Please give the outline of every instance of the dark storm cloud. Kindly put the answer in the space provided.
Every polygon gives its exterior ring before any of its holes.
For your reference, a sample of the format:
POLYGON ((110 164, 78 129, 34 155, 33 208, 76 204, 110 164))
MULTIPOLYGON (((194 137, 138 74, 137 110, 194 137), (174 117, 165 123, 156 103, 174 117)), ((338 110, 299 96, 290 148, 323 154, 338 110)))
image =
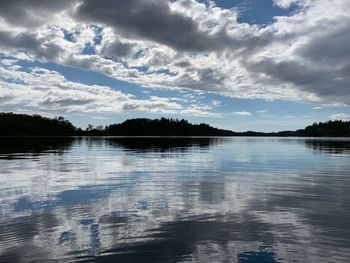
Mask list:
POLYGON ((255 63, 245 63, 245 67, 251 72, 263 73, 272 79, 276 79, 283 83, 291 83, 299 90, 313 93, 322 98, 332 98, 349 104, 349 92, 350 76, 348 71, 343 75, 341 74, 344 70, 329 69, 329 68, 307 63, 305 64, 300 61, 294 60, 278 62, 268 59, 255 63))
POLYGON ((63 108, 73 106, 78 106, 85 105, 89 103, 93 103, 94 101, 93 99, 81 98, 62 98, 55 96, 57 97, 51 96, 53 97, 46 98, 46 99, 42 101, 41 105, 47 107, 59 107, 63 108))
POLYGON ((192 66, 191 65, 191 63, 187 61, 181 61, 174 64, 174 65, 178 67, 185 68, 192 66))
POLYGON ((20 48, 24 47, 27 49, 34 49, 37 47, 36 46, 40 45, 40 42, 34 38, 34 36, 25 33, 21 33, 17 35, 14 35, 8 32, 4 31, 0 31, 0 45, 3 46, 16 48, 20 48))
POLYGON ((327 11, 331 5, 327 1, 317 0, 318 5, 300 8, 288 17, 278 19, 269 26, 261 27, 238 23, 235 19, 236 11, 210 7, 193 0, 180 1, 173 5, 174 0, 16 0, 0 0, 0 21, 6 21, 0 29, 0 48, 4 54, 21 51, 38 60, 51 61, 75 67, 99 71, 107 75, 145 86, 185 88, 236 95, 243 90, 247 90, 243 97, 260 97, 273 99, 279 97, 295 99, 299 91, 310 93, 312 98, 320 99, 326 103, 339 102, 350 104, 350 20, 349 15, 350 6, 348 0, 337 0, 332 3, 333 13, 319 12, 318 8, 327 11), (73 48, 68 48, 65 44, 63 32, 69 32, 74 30, 83 35, 70 43, 73 48), (94 34, 83 28, 92 25, 102 26, 94 34), (170 52, 166 49, 154 47, 154 42, 172 48, 174 52, 170 52), (279 91, 286 84, 296 92, 279 91), (83 46, 90 47, 94 52, 80 52, 83 46), (129 65, 144 65, 140 69, 129 65), (191 10, 200 6, 191 16, 191 10), (62 16, 53 16, 63 10, 62 16))
POLYGON ((139 109, 140 107, 140 105, 131 103, 125 103, 122 108, 124 112, 125 111, 135 111, 139 109))
POLYGON ((288 61, 276 62, 272 60, 266 59, 255 63, 247 64, 248 71, 263 73, 267 75, 284 81, 293 83, 297 85, 307 85, 322 81, 323 74, 317 70, 313 70, 301 64, 296 61, 288 61))
POLYGON ((44 43, 36 38, 33 34, 27 33, 20 33, 15 35, 6 31, 0 31, 0 47, 8 49, 20 50, 26 52, 33 54, 39 59, 52 60, 58 57, 63 50, 61 47, 53 43, 44 43))
POLYGON ((134 45, 129 43, 124 43, 118 40, 115 41, 109 44, 101 49, 102 50, 99 52, 105 56, 127 57, 126 56, 130 55, 131 52, 134 45))
POLYGON ((335 66, 339 65, 339 63, 344 62, 349 65, 350 53, 350 20, 347 20, 346 24, 339 28, 334 28, 330 31, 326 31, 321 35, 314 38, 299 50, 301 57, 305 57, 312 60, 316 62, 331 63, 336 63, 335 66))
POLYGON ((0 16, 10 23, 15 25, 19 25, 27 27, 33 26, 37 26, 48 21, 46 20, 49 19, 49 15, 52 13, 63 10, 74 3, 76 1, 68 0, 57 0, 59 1, 45 0, 0 0, 0 16))
POLYGON ((335 25, 332 21, 323 22, 324 30, 315 32, 309 31, 309 39, 303 43, 288 57, 284 57, 283 60, 265 57, 257 62, 248 59, 241 64, 251 73, 263 73, 272 80, 276 80, 282 83, 292 83, 296 89, 312 93, 323 99, 332 100, 348 104, 350 103, 350 96, 349 92, 350 84, 350 29, 348 25, 350 20, 345 19, 335 25))
POLYGON ((230 40, 224 31, 219 32, 213 35, 209 35, 199 30, 197 22, 190 18, 171 11, 168 1, 160 0, 150 0, 146 1, 142 0, 103 0, 99 1, 91 0, 84 0, 78 8, 75 16, 88 22, 95 22, 105 24, 112 27, 117 30, 134 37, 154 41, 171 47, 177 50, 186 51, 204 51, 217 50, 227 45, 230 40))
POLYGON ((206 68, 198 70, 198 73, 200 81, 204 83, 217 83, 217 84, 221 83, 224 79, 225 78, 221 75, 217 73, 211 68, 206 68))

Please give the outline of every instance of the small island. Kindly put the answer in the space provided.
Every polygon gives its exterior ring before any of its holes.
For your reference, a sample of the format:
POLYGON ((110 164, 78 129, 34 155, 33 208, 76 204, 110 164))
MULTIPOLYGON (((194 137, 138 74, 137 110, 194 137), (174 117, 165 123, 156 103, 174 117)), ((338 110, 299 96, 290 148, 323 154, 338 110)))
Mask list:
POLYGON ((305 137, 350 137, 350 122, 337 120, 323 123, 315 123, 303 129, 292 131, 284 131, 267 133, 250 131, 242 132, 236 132, 212 127, 206 123, 197 124, 193 124, 183 119, 180 120, 163 118, 159 119, 150 119, 144 118, 130 119, 118 124, 112 124, 104 127, 100 126, 95 128, 91 125, 85 130, 76 127, 69 121, 61 117, 49 118, 38 115, 32 115, 8 113, 0 113, 0 136, 269 136, 286 137, 290 136, 305 137))
POLYGON ((91 125, 86 129, 77 128, 69 121, 61 117, 49 118, 38 115, 32 115, 8 113, 0 113, 0 136, 233 136, 237 133, 227 130, 215 128, 203 123, 199 124, 192 124, 185 120, 171 119, 162 118, 153 120, 144 118, 133 119, 127 120, 122 123, 109 125, 104 127, 100 126, 95 128, 91 125))

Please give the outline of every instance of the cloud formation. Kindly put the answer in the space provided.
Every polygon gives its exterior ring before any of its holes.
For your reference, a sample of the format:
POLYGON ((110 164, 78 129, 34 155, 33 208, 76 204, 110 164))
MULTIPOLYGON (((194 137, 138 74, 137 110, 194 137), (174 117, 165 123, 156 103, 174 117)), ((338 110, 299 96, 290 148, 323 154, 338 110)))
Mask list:
POLYGON ((2 0, 0 3, 0 16, 4 19, 9 23, 15 26, 34 27, 39 26, 47 23, 51 19, 53 15, 68 9, 73 6, 74 1, 68 0, 62 0, 58 1, 46 0, 2 0))
POLYGON ((332 120, 339 120, 346 121, 350 121, 350 116, 349 114, 341 113, 335 113, 337 114, 332 114, 329 118, 332 120))
MULTIPOLYGON (((336 104, 350 105, 350 26, 350 2, 346 0, 275 0, 274 4, 281 8, 298 7, 288 16, 276 17, 274 22, 266 26, 252 25, 237 22, 239 11, 234 9, 226 9, 216 6, 214 1, 203 3, 192 0, 179 0, 175 1, 159 0, 144 1, 140 0, 120 1, 104 0, 100 1, 86 0, 75 1, 20 0, 16 1, 0 1, 0 40, 1 54, 9 57, 52 62, 101 72, 111 77, 146 87, 165 89, 187 89, 220 94, 231 97, 253 99, 306 101, 329 105, 336 104)), ((198 105, 191 110, 194 114, 200 110, 198 105)), ((135 106, 126 105, 124 109, 131 109, 135 106)), ((75 101, 71 98, 61 104, 75 101)))
POLYGON ((233 113, 236 115, 245 116, 252 116, 251 112, 245 111, 238 111, 233 113))
MULTIPOLYGON (((99 1, 89 0, 84 0, 78 6, 76 12, 76 17, 88 23, 100 23, 104 25, 109 26, 117 32, 129 37, 144 40, 148 40, 168 46, 176 50, 183 51, 206 51, 215 50, 223 47, 228 40, 226 31, 222 30, 212 34, 200 30, 198 22, 193 18, 171 9, 171 2, 160 0, 151 0, 147 1, 139 0, 131 0, 127 1, 121 0, 103 0, 99 1)), ((190 7, 192 1, 180 1, 184 5, 190 7)))
POLYGON ((66 80, 63 75, 57 72, 39 68, 33 68, 28 72, 23 71, 19 66, 12 64, 16 61, 7 61, 4 63, 0 64, 0 72, 1 76, 6 76, 6 79, 0 79, 1 94, 0 95, 1 109, 6 110, 7 108, 22 111, 39 110, 46 111, 85 112, 131 112, 135 111, 156 112, 173 112, 183 108, 180 104, 173 102, 168 98, 151 97, 149 100, 141 100, 137 99, 132 95, 123 93, 106 86, 92 85, 86 85, 66 80))
POLYGON ((56 71, 39 68, 32 68, 28 71, 23 69, 16 64, 17 60, 7 60, 0 61, 0 111, 44 112, 53 113, 57 112, 78 113, 88 113, 92 112, 99 113, 143 112, 150 113, 161 113, 192 114, 198 116, 219 116, 212 111, 214 107, 204 105, 204 104, 186 106, 178 103, 176 98, 171 98, 151 96, 147 99, 138 99, 133 95, 124 93, 120 91, 107 86, 93 85, 87 85, 76 82, 69 81, 61 74, 56 71), (199 113, 193 112, 195 109, 199 113))

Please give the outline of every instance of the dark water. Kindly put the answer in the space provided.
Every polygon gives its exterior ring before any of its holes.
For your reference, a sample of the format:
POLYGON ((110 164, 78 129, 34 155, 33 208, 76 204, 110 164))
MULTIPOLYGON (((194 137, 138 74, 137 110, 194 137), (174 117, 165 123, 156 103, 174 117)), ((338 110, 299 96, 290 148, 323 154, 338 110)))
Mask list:
POLYGON ((66 139, 0 139, 0 262, 68 262, 73 261, 88 262, 350 262, 350 141, 339 139, 243 138, 154 138, 66 139))

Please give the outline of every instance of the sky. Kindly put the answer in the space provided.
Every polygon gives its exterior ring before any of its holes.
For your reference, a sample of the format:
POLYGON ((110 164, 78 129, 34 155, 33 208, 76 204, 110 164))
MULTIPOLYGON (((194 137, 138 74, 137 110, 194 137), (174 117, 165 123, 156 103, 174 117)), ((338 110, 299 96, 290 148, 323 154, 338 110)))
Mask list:
POLYGON ((0 5, 0 112, 39 114, 50 117, 63 116, 77 126, 84 128, 89 124, 102 125, 121 122, 130 118, 183 118, 195 123, 207 123, 217 127, 239 131, 253 130, 260 131, 292 130, 302 128, 315 122, 339 119, 350 121, 350 0, 128 0, 1 0, 0 5))

